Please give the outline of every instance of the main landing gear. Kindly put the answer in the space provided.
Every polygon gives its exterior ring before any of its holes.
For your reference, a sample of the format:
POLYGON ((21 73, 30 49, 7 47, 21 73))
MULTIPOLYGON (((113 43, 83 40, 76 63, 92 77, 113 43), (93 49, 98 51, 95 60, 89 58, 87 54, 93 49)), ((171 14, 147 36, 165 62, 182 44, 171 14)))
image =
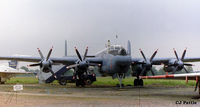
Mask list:
POLYGON ((135 79, 134 82, 134 86, 143 86, 144 84, 142 79, 135 79))
POLYGON ((76 82, 76 86, 79 87, 79 86, 84 87, 86 85, 83 79, 77 79, 76 82))
POLYGON ((78 78, 76 76, 75 80, 76 86, 79 87, 79 86, 84 87, 86 85, 91 85, 95 80, 96 82, 96 75, 94 73, 92 74, 83 75, 85 74, 81 75, 79 75, 78 78))

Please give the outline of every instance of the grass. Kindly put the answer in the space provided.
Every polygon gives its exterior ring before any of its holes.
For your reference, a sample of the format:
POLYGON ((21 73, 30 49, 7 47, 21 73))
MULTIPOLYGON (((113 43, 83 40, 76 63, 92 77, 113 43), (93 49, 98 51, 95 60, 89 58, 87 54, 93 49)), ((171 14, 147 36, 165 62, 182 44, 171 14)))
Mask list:
POLYGON ((15 84, 19 83, 26 84, 37 84, 38 83, 38 79, 34 77, 15 77, 11 78, 11 79, 6 81, 6 84, 15 84))
MULTIPOLYGON (((188 81, 187 85, 185 80, 173 80, 167 79, 169 80, 161 79, 144 79, 143 82, 144 80, 144 85, 151 86, 149 85, 154 86, 168 86, 179 87, 183 86, 183 87, 187 86, 185 87, 195 86, 196 82, 193 80, 188 81)), ((93 85, 98 85, 115 86, 116 84, 120 84, 119 83, 118 79, 114 79, 114 80, 110 77, 98 77, 96 82, 93 83, 93 85)), ((123 84, 126 85, 133 85, 133 82, 135 78, 131 77, 123 79, 123 84)))
POLYGON ((193 80, 189 80, 187 84, 185 80, 177 80, 167 79, 169 80, 161 79, 144 79, 144 85, 148 85, 159 86, 169 86, 178 87, 182 87, 187 86, 185 87, 195 86, 196 82, 193 80))
MULTIPOLYGON (((185 81, 186 80, 172 80, 168 79, 170 80, 158 79, 144 79, 144 85, 147 86, 166 86, 181 87, 181 86, 186 87, 195 86, 195 83, 197 83, 193 80, 188 81, 187 85, 185 81)), ((38 84, 38 79, 34 77, 14 77, 12 78, 5 83, 10 84, 15 84, 19 83, 24 84, 38 84)), ((98 86, 116 86, 116 84, 120 84, 119 83, 118 79, 114 79, 114 80, 110 77, 97 77, 97 81, 96 81, 91 85, 98 86)), ((131 77, 123 79, 123 81, 122 81, 124 85, 133 85, 133 82, 135 78, 131 77)), ((58 82, 56 81, 54 81, 53 84, 58 84, 58 82)))

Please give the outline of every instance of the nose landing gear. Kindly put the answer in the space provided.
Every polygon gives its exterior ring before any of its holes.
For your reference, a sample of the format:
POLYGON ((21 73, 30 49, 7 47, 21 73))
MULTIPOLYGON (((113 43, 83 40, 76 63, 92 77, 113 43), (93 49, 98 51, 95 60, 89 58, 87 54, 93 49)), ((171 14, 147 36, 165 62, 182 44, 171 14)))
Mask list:
POLYGON ((121 89, 123 85, 124 86, 122 83, 122 79, 125 78, 125 74, 123 73, 121 74, 117 74, 117 77, 119 81, 119 85, 121 89))

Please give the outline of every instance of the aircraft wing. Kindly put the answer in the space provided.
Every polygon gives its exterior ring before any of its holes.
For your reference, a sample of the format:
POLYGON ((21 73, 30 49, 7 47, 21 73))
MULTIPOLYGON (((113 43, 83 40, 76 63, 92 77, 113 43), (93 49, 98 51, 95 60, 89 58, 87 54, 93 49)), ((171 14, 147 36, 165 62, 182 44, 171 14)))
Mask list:
MULTIPOLYGON (((152 64, 156 65, 167 64, 168 64, 170 60, 175 59, 177 58, 155 58, 152 60, 152 64)), ((200 61, 200 57, 195 57, 197 58, 185 58, 184 57, 183 62, 199 62, 200 61)), ((132 62, 137 64, 138 63, 142 63, 140 61, 144 60, 142 59, 144 58, 132 58, 132 62)))
MULTIPOLYGON (((170 61, 168 60, 174 59, 176 58, 155 58, 154 60, 153 58, 153 63, 158 64, 162 64, 162 63, 166 64, 170 61)), ((199 62, 200 60, 200 58, 196 57, 198 58, 185 58, 184 57, 183 62, 199 62)))
POLYGON ((13 71, 0 71, 0 74, 34 74, 31 72, 25 72, 13 71))
POLYGON ((14 60, 19 61, 32 62, 37 62, 41 61, 41 58, 40 57, 36 57, 24 56, 0 56, 0 60, 14 60))
POLYGON ((196 80, 199 76, 200 78, 200 73, 185 73, 183 74, 172 74, 168 75, 167 73, 167 75, 163 75, 149 76, 140 76, 141 79, 175 79, 190 80, 196 80))
MULTIPOLYGON (((41 60, 41 58, 39 57, 23 56, 0 56, 0 60, 14 60, 18 61, 31 62, 40 62, 41 60)), ((54 57, 50 58, 54 63, 57 63, 67 65, 73 64, 79 59, 76 57, 63 57, 53 58, 54 57)), ((101 64, 102 62, 102 58, 97 57, 93 57, 91 58, 87 58, 87 61, 91 62, 89 63, 94 63, 101 64)))

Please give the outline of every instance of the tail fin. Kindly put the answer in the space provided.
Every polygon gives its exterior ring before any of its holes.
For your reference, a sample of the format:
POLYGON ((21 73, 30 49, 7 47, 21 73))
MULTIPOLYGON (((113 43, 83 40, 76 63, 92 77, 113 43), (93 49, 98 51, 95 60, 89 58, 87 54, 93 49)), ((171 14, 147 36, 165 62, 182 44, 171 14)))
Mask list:
POLYGON ((18 61, 14 60, 9 61, 11 62, 7 62, 9 63, 9 67, 16 69, 17 69, 18 61))
POLYGON ((128 39, 127 48, 127 53, 130 57, 131 55, 131 44, 129 40, 128 39))
POLYGON ((65 40, 65 56, 67 56, 67 40, 65 40))

